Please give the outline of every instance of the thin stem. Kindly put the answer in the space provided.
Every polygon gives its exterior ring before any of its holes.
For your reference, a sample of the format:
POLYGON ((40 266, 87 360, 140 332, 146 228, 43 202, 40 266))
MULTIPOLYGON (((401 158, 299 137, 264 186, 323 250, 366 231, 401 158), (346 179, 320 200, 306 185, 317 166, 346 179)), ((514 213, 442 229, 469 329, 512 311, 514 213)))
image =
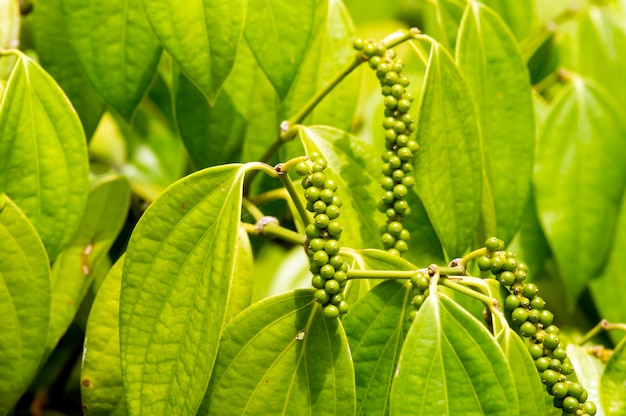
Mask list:
POLYGON ((606 331, 615 330, 619 330, 626 331, 626 324, 620 323, 611 323, 605 319, 603 319, 590 330, 578 341, 578 345, 583 345, 592 339, 600 333, 606 331))
POLYGON ((456 282, 449 278, 441 278, 441 284, 454 290, 476 299, 488 306, 493 306, 497 300, 486 295, 476 291, 466 286, 456 282))
POLYGON ((465 268, 461 266, 455 266, 453 267, 437 267, 437 270, 441 276, 448 276, 461 275, 465 272, 465 268))
POLYGON ((521 51, 525 62, 527 62, 534 54, 549 38, 554 33, 555 33, 559 26, 570 20, 574 19, 580 12, 580 9, 576 6, 572 5, 556 16, 550 21, 545 23, 540 29, 520 44, 521 51))
POLYGON ((262 205, 278 200, 283 199, 287 199, 288 194, 285 188, 278 188, 253 196, 255 197, 249 197, 250 201, 257 205, 262 205))
POLYGON ((264 216, 264 215, 257 206, 253 203, 247 198, 244 197, 242 201, 243 208, 250 214, 251 214, 255 221, 257 221, 261 220, 264 216))
POLYGON ((469 262, 474 259, 488 254, 489 252, 485 247, 478 249, 471 252, 466 255, 462 258, 459 260, 460 265, 466 268, 469 262))
POLYGON ((278 239, 297 245, 304 245, 304 237, 300 234, 281 226, 276 222, 278 220, 263 222, 263 219, 256 224, 242 223, 242 225, 247 233, 253 235, 262 236, 271 239, 278 239))
POLYGON ((347 274, 347 278, 349 279, 410 279, 418 271, 412 270, 405 271, 393 270, 360 270, 350 269, 347 274))
POLYGON ((285 187, 286 190, 290 196, 303 223, 305 227, 311 223, 311 217, 308 211, 307 211, 299 194, 290 178, 287 174, 284 173, 279 175, 279 178, 285 187))

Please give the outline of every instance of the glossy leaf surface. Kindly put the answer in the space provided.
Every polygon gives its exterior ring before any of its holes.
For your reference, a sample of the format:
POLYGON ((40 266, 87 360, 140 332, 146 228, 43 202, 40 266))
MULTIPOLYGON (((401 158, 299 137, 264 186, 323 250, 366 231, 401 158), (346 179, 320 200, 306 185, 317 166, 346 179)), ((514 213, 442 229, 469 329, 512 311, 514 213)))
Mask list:
POLYGON ((311 290, 299 290, 263 300, 253 305, 233 320, 224 331, 216 364, 200 414, 222 416, 248 414, 324 414, 350 415, 355 413, 354 372, 345 334, 339 320, 328 321, 323 315, 320 305, 314 301, 311 290))
POLYGON ((78 227, 86 203, 88 190, 88 161, 84 134, 79 119, 57 83, 38 64, 20 53, 7 85, 0 107, 0 193, 5 193, 24 211, 39 233, 52 260, 72 238, 78 227))
POLYGON ((624 375, 626 372, 626 339, 623 339, 617 346, 608 362, 600 380, 600 400, 603 409, 606 416, 615 416, 624 414, 626 411, 626 379, 624 375))
POLYGON ((107 415, 116 416, 122 416, 127 414, 120 364, 119 321, 119 300, 124 257, 121 257, 110 270, 99 290, 91 309, 86 331, 81 372, 81 395, 84 415, 103 416, 107 415))
POLYGON ((232 68, 242 34, 247 7, 247 0, 227 2, 216 0, 205 0, 193 2, 186 2, 183 7, 178 2, 171 0, 142 0, 144 10, 153 29, 164 47, 184 72, 200 89, 213 103, 218 93, 232 68))
POLYGON ((150 205, 135 228, 130 240, 125 260, 120 301, 120 334, 122 369, 127 400, 130 414, 160 415, 182 413, 195 413, 201 403, 215 360, 234 269, 238 226, 240 217, 244 167, 237 164, 205 169, 188 176, 174 184, 150 205))
POLYGON ((509 398, 517 396, 512 372, 502 351, 494 338, 479 321, 445 295, 441 294, 435 295, 431 294, 419 310, 416 320, 412 323, 404 343, 390 397, 390 415, 470 415, 477 414, 504 415, 520 415, 517 401, 509 398))
POLYGON ((470 93, 461 73, 448 52, 435 42, 431 49, 425 81, 420 102, 417 137, 420 149, 416 155, 417 162, 415 167, 416 189, 422 201, 434 228, 448 256, 460 256, 469 246, 472 240, 473 230, 479 218, 482 184, 482 172, 478 123, 470 93))
POLYGON ((0 414, 7 414, 27 388, 37 371, 43 354, 50 313, 50 271, 46 252, 41 240, 33 226, 16 204, 6 195, 0 194, 0 266, 0 310, 2 314, 2 324, 0 324, 0 414))
POLYGON ((103 2, 95 0, 86 1, 80 0, 62 0, 63 12, 69 38, 89 80, 106 102, 126 119, 130 120, 153 78, 161 51, 160 45, 147 20, 140 0, 115 0, 103 2))
POLYGON ((622 119, 612 103, 592 83, 576 77, 554 105, 541 133, 534 174, 535 194, 540 221, 558 264, 562 277, 566 280, 567 293, 571 305, 585 288, 590 278, 600 271, 608 255, 613 239, 623 189, 626 182, 626 169, 623 164, 610 161, 626 160, 625 131, 622 119))
POLYGON ((486 225, 484 232, 485 236, 496 235, 504 241, 510 241, 519 226, 530 188, 535 140, 534 113, 528 73, 516 40, 498 15, 478 2, 468 2, 459 33, 456 52, 456 58, 471 91, 479 118, 484 166, 489 193, 483 193, 484 203, 495 210, 495 215, 482 211, 485 222, 495 221, 495 229, 486 225))

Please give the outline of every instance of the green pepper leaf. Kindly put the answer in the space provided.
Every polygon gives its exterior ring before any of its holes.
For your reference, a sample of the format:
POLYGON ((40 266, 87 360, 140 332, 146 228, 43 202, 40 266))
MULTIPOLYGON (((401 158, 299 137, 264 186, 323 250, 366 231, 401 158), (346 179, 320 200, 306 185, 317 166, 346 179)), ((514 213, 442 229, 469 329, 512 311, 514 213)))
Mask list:
POLYGON ((448 256, 462 255, 472 242, 473 232, 479 218, 482 186, 482 167, 480 151, 480 138, 478 124, 471 95, 460 71, 447 51, 439 44, 433 43, 430 53, 424 87, 420 100, 417 137, 420 149, 416 155, 415 177, 417 185, 416 190, 422 201, 434 228, 448 256))
POLYGON ((355 370, 357 405, 357 414, 389 414, 389 395, 398 359, 409 326, 408 313, 414 308, 410 305, 412 289, 410 281, 403 283, 391 280, 376 286, 356 302, 342 320, 349 342, 355 370))
POLYGON ((161 52, 161 47, 147 20, 140 0, 115 0, 103 2, 95 0, 88 1, 78 0, 62 0, 63 16, 69 38, 89 80, 102 98, 128 121, 132 119, 134 112, 149 86, 154 76, 161 52))
POLYGON ((43 355, 50 314, 50 271, 46 251, 36 230, 18 206, 6 195, 0 194, 0 253, 0 311, 2 318, 0 329, 0 382, 0 414, 8 414, 21 396, 25 392, 36 373, 43 355))
POLYGON ((12 71, 0 107, 0 193, 6 193, 24 212, 37 229, 47 249, 50 259, 54 258, 72 238, 78 227, 86 203, 88 190, 88 162, 85 136, 79 120, 66 97, 53 79, 36 62, 17 51, 18 59, 12 71))
POLYGON ((238 0, 234 2, 227 2, 212 0, 203 0, 199 2, 186 2, 182 7, 178 2, 170 0, 142 0, 143 7, 153 29, 164 47, 184 72, 207 97, 211 103, 215 102, 216 97, 233 66, 243 31, 247 5, 247 0, 238 0))
POLYGON ((63 14, 62 0, 50 0, 39 3, 33 10, 33 36, 36 50, 42 66, 56 81, 71 101, 79 116, 88 141, 94 133, 105 108, 105 104, 88 79, 69 38, 67 24, 63 14))
POLYGON ((445 295, 440 293, 431 293, 419 311, 407 334, 399 360, 390 398, 390 413, 400 415, 449 415, 469 414, 520 415, 517 400, 509 400, 517 395, 512 371, 502 350, 494 338, 479 321, 445 295))
POLYGON ((18 2, 11 0, 0 0, 0 48, 5 49, 10 49, 15 48, 19 45, 20 23, 20 6, 18 2))
POLYGON ((477 2, 469 2, 462 21, 457 43, 456 58, 471 91, 480 121, 484 166, 489 192, 482 192, 489 211, 495 209, 495 218, 483 209, 483 223, 495 220, 495 230, 488 226, 483 231, 486 236, 496 235, 505 241, 510 241, 519 227, 530 189, 535 138, 534 113, 529 76, 517 42, 502 20, 490 9, 477 2))
POLYGON ((249 238, 244 228, 240 226, 238 230, 237 241, 237 247, 235 255, 235 268, 232 280, 224 322, 227 323, 240 312, 250 305, 254 287, 254 262, 253 253, 249 238))
POLYGON ((326 13, 326 2, 319 0, 303 0, 296 2, 285 0, 248 0, 248 12, 245 26, 244 35, 259 64, 276 90, 280 98, 284 99, 290 88, 302 63, 306 49, 312 39, 316 13, 318 9, 326 13))
POLYGON ((130 191, 128 181, 123 177, 115 175, 103 178, 95 184, 90 193, 86 209, 77 233, 66 249, 61 252, 54 263, 52 269, 52 304, 50 324, 46 346, 48 354, 53 350, 73 320, 93 280, 95 271, 105 258, 122 227, 127 217, 130 203, 130 191))
POLYGON ((626 160, 626 149, 623 145, 623 139, 626 132, 622 119, 612 102, 589 81, 575 77, 553 107, 541 133, 534 172, 535 196, 540 220, 562 276, 566 284, 569 306, 573 305, 585 288, 591 277, 597 275, 605 264, 613 239, 622 194, 626 181, 626 169, 622 164, 610 162, 617 160, 626 160))
POLYGON ((235 318, 224 330, 216 363, 200 414, 224 416, 246 414, 323 414, 352 415, 355 411, 355 395, 354 372, 346 337, 339 319, 329 321, 323 316, 321 306, 314 301, 311 290, 297 290, 257 302, 235 318))
POLYGON ((130 239, 125 259, 120 302, 120 334, 122 370, 129 414, 169 415, 181 408, 194 414, 200 405, 214 364, 235 266, 238 224, 240 220, 243 182, 245 167, 239 164, 209 168, 187 176, 170 187, 150 205, 139 221, 130 239))
POLYGON ((593 401, 600 410, 598 414, 602 414, 601 392, 602 376, 605 370, 605 364, 599 358, 588 353, 586 348, 573 344, 568 344, 566 350, 569 358, 575 370, 576 379, 585 387, 589 395, 588 400, 593 401))
POLYGON ((110 270, 100 288, 91 308, 85 336, 81 373, 81 396, 84 414, 97 416, 101 415, 122 416, 127 414, 120 363, 119 320, 119 301, 124 257, 122 256, 110 270))
POLYGON ((624 376, 626 372, 626 338, 624 338, 617 346, 608 362, 600 380, 599 393, 602 406, 605 415, 610 416, 616 416, 626 414, 626 380, 624 376))
POLYGON ((515 36, 517 40, 522 40, 533 34, 533 31, 537 29, 537 19, 536 6, 534 1, 517 1, 495 0, 481 0, 481 3, 487 6, 498 14, 510 29, 515 36))

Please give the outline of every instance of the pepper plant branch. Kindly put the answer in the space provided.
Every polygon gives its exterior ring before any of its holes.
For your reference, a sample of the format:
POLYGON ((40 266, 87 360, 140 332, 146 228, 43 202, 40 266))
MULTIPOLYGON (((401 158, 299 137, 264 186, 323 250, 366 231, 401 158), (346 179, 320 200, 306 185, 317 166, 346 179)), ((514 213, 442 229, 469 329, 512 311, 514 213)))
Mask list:
POLYGON ((607 319, 603 319, 590 330, 578 341, 578 345, 583 345, 592 339, 600 333, 606 331, 615 330, 619 330, 626 331, 626 324, 622 323, 610 323, 607 319))
POLYGON ((546 23, 532 35, 521 42, 520 45, 524 62, 528 62, 529 60, 534 54, 557 30, 559 26, 576 17, 582 13, 578 5, 572 4, 565 10, 560 13, 551 20, 546 23))
POLYGON ((303 223, 305 227, 311 223, 311 218, 299 194, 289 176, 286 172, 281 172, 278 176, 290 196, 303 223))
POLYGON ((257 206, 248 199, 249 198, 244 197, 242 201, 242 205, 245 211, 247 211, 253 217, 255 221, 257 221, 261 220, 264 216, 264 215, 257 206))
POLYGON ((243 228, 248 234, 266 237, 269 239, 278 239, 297 245, 304 245, 304 236, 287 228, 280 226, 277 219, 270 217, 264 217, 255 224, 246 223, 242 223, 243 228))

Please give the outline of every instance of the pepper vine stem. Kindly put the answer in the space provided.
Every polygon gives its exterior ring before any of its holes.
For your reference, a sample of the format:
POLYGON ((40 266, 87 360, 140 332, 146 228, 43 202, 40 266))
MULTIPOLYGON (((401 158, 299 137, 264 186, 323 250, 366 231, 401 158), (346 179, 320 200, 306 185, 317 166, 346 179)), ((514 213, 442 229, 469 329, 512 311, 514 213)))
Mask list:
POLYGON ((278 176, 290 196, 303 223, 305 227, 312 222, 311 217, 308 212, 299 194, 289 176, 286 172, 281 172, 278 176))
POLYGON ((626 324, 622 323, 610 323, 607 319, 603 319, 590 330, 578 341, 578 345, 583 345, 589 341, 600 333, 606 331, 615 330, 619 330, 626 331, 626 324))
POLYGON ((549 38, 554 33, 555 33, 559 26, 577 17, 581 12, 580 8, 576 5, 572 5, 554 17, 551 21, 547 22, 535 33, 521 42, 520 47, 524 61, 527 63, 534 54, 549 38))
POLYGON ((242 223, 242 226, 247 233, 251 235, 263 236, 269 239, 278 239, 297 245, 304 245, 304 236, 287 228, 281 226, 275 218, 271 217, 262 217, 256 224, 242 223))

